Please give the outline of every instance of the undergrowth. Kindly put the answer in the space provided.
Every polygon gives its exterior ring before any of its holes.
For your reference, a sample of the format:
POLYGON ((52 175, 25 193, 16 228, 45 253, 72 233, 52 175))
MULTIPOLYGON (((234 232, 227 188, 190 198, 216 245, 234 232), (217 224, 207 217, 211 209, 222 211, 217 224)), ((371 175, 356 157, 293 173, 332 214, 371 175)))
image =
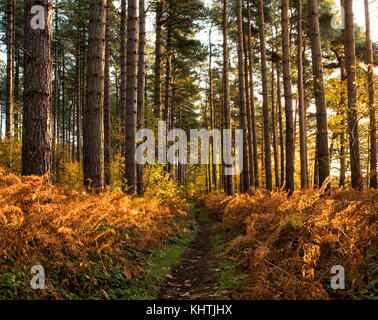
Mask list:
POLYGON ((0 299, 113 299, 139 296, 135 293, 126 291, 140 279, 148 283, 148 276, 143 265, 143 257, 149 256, 169 243, 171 237, 181 233, 185 234, 189 209, 185 200, 173 197, 162 200, 154 198, 133 198, 116 191, 107 190, 98 195, 65 187, 56 187, 46 183, 47 177, 20 177, 0 170, 0 299), (30 288, 30 268, 35 265, 43 265, 46 275, 46 290, 35 291, 30 288))
POLYGON ((222 195, 211 195, 200 197, 198 205, 204 207, 207 212, 219 219, 223 235, 230 240, 222 255, 242 262, 244 268, 250 275, 244 289, 243 299, 377 299, 377 281, 378 277, 377 260, 378 236, 378 190, 372 190, 359 192, 352 189, 338 189, 330 197, 322 190, 297 191, 290 197, 284 191, 272 193, 254 190, 251 195, 237 195, 233 197, 222 195), (333 291, 330 287, 332 274, 330 269, 336 264, 345 267, 346 291, 333 291))

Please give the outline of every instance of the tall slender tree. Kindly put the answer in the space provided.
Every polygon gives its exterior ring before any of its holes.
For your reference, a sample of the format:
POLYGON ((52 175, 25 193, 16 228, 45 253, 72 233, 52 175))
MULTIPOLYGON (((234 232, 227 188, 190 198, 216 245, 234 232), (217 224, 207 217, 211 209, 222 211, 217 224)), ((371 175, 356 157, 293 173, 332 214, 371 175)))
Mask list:
POLYGON ((361 174, 360 153, 358 125, 357 108, 357 95, 356 72, 355 42, 353 14, 353 0, 341 0, 341 5, 344 9, 345 15, 345 20, 344 41, 345 59, 347 74, 348 109, 348 127, 349 135, 350 155, 351 173, 352 187, 356 189, 362 189, 362 179, 361 174))
POLYGON ((107 0, 90 1, 89 18, 88 49, 87 56, 87 82, 86 103, 84 111, 83 156, 84 185, 98 189, 104 186, 104 120, 103 116, 104 94, 104 76, 105 52, 106 7, 107 0))
POLYGON ((370 188, 375 188, 376 190, 378 185, 377 168, 377 150, 376 117, 375 99, 374 82, 373 59, 373 53, 371 36, 370 23, 370 17, 369 4, 368 0, 364 0, 365 8, 366 39, 366 49, 368 60, 368 80, 369 100, 370 122, 370 188))
POLYGON ((306 137, 306 124, 305 126, 306 118, 304 92, 303 62, 303 57, 302 53, 303 49, 302 24, 302 0, 298 0, 297 7, 298 5, 298 32, 297 57, 298 79, 297 83, 299 104, 298 106, 299 110, 299 118, 300 140, 300 153, 301 175, 301 188, 303 189, 308 186, 307 156, 306 137))
POLYGON ((104 108, 103 112, 104 116, 104 169, 105 185, 109 185, 111 178, 111 127, 110 92, 110 43, 109 39, 110 35, 109 27, 110 21, 110 10, 111 0, 108 0, 106 11, 106 19, 105 42, 105 58, 104 81, 104 108))
POLYGON ((120 33, 120 67, 121 71, 120 80, 120 105, 119 109, 120 113, 120 132, 121 156, 124 157, 125 155, 125 133, 126 111, 126 88, 127 76, 126 53, 126 31, 127 27, 126 22, 126 17, 127 11, 126 0, 121 0, 121 10, 120 33))
MULTIPOLYGON (((231 129, 231 122, 230 99, 230 95, 229 72, 229 60, 228 37, 228 21, 227 15, 228 9, 227 4, 227 0, 223 0, 223 17, 222 21, 223 41, 223 90, 224 122, 224 129, 231 129)), ((225 187, 227 195, 234 195, 233 180, 231 175, 225 175, 225 187)), ((226 164, 225 167, 230 169, 230 166, 226 164)))
POLYGON ((238 59, 239 81, 239 86, 240 120, 240 127, 243 131, 243 152, 242 156, 243 166, 243 171, 241 175, 242 182, 241 183, 241 192, 247 192, 249 188, 249 172, 248 165, 249 167, 248 158, 247 134, 246 117, 246 95, 245 70, 244 57, 243 40, 244 36, 243 29, 242 2, 241 0, 237 0, 237 14, 238 44, 238 59))
POLYGON ((138 40, 137 21, 137 0, 129 0, 128 3, 127 28, 127 95, 126 139, 125 147, 127 151, 125 158, 125 179, 126 177, 128 187, 127 192, 131 194, 136 192, 137 179, 136 154, 136 140, 135 142, 137 123, 137 44, 138 40))
POLYGON ((249 73, 249 62, 247 45, 246 38, 247 33, 246 31, 247 25, 243 23, 244 31, 243 41, 244 57, 245 75, 245 79, 246 107, 247 129, 248 158, 249 166, 249 182, 250 186, 254 186, 254 182, 253 153, 253 149, 252 126, 251 110, 250 101, 251 103, 250 96, 249 73))
POLYGON ((317 139, 316 137, 316 173, 314 176, 319 178, 315 180, 319 185, 323 185, 324 181, 330 176, 330 166, 328 140, 328 131, 327 114, 325 96, 322 56, 320 35, 319 18, 318 5, 317 0, 308 0, 307 4, 308 12, 309 30, 310 34, 312 58, 312 63, 315 95, 316 113, 317 139))
POLYGON ((23 175, 43 175, 50 171, 51 144, 50 139, 50 103, 51 87, 52 67, 51 50, 52 28, 52 4, 51 0, 32 0, 24 2, 24 8, 25 24, 24 28, 25 34, 24 77, 24 95, 23 118, 22 172, 23 175), (39 12, 41 21, 38 22, 40 26, 45 26, 41 30, 32 24, 32 20, 35 15, 32 11, 32 7, 37 5, 43 6, 43 12, 39 12), (42 23, 42 16, 44 20, 42 23))
POLYGON ((256 126, 255 101, 254 103, 254 87, 253 68, 252 45, 252 36, 251 27, 252 29, 251 20, 251 10, 250 1, 252 0, 247 0, 247 7, 248 29, 248 45, 249 67, 249 74, 250 82, 249 80, 250 90, 250 96, 251 116, 252 126, 253 148, 253 164, 254 170, 253 168, 254 184, 255 188, 260 188, 259 178, 258 155, 257 141, 256 126))
POLYGON ((294 180, 294 159, 295 155, 294 144, 294 132, 293 113, 292 98, 291 75, 290 46, 289 23, 288 13, 289 9, 289 0, 282 0, 281 22, 282 24, 282 42, 283 52, 282 57, 283 75, 283 79, 285 102, 286 133, 286 188, 289 192, 293 192, 295 187, 294 180))
POLYGON ((162 32, 164 3, 161 1, 157 1, 155 4, 156 8, 155 35, 156 33, 155 46, 155 65, 154 70, 155 68, 154 91, 154 110, 155 114, 158 118, 162 119, 161 95, 161 71, 162 49, 162 32))
POLYGON ((267 73, 266 52, 265 27, 264 12, 263 1, 259 0, 258 3, 259 17, 258 21, 259 27, 260 44, 261 60, 262 84, 263 92, 263 116, 264 132, 263 133, 264 141, 265 165, 266 189, 272 191, 272 176, 271 153, 271 145, 269 117, 268 85, 267 73))
MULTIPOLYGON (((138 90, 137 95, 137 115, 138 127, 140 130, 143 126, 144 121, 145 97, 145 64, 146 26, 146 19, 145 0, 139 0, 139 34, 138 57, 138 75, 137 86, 138 90)), ((137 167, 137 192, 139 195, 143 195, 144 188, 143 177, 143 165, 138 164, 137 167)))
POLYGON ((14 16, 15 0, 7 0, 7 62, 7 70, 6 93, 6 126, 5 131, 7 136, 10 137, 12 136, 13 128, 13 89, 14 81, 13 83, 14 59, 14 16))
POLYGON ((81 67, 82 63, 81 48, 80 39, 81 39, 80 35, 80 31, 78 30, 77 42, 76 63, 76 93, 77 113, 76 117, 77 121, 76 126, 77 126, 76 139, 77 142, 76 147, 77 149, 76 154, 76 158, 80 168, 82 168, 82 127, 83 129, 82 122, 82 72, 81 67))
MULTIPOLYGON (((212 48, 212 42, 211 40, 213 23, 211 25, 209 33, 209 97, 210 119, 210 127, 212 131, 215 127, 214 122, 215 124, 215 118, 214 95, 213 81, 212 58, 213 53, 212 48)), ((212 154, 212 160, 211 164, 212 168, 212 180, 214 184, 214 188, 217 189, 217 169, 215 161, 216 156, 213 143, 214 140, 211 136, 211 142, 212 148, 211 146, 212 154)))
POLYGON ((280 188, 279 175, 278 151, 277 142, 276 118, 276 114, 275 93, 275 69, 273 55, 274 51, 274 47, 272 47, 272 62, 271 69, 272 67, 271 73, 272 71, 271 80, 271 101, 272 99, 271 107, 272 113, 271 111, 272 123, 272 136, 273 154, 274 162, 275 182, 275 186, 278 190, 280 188))

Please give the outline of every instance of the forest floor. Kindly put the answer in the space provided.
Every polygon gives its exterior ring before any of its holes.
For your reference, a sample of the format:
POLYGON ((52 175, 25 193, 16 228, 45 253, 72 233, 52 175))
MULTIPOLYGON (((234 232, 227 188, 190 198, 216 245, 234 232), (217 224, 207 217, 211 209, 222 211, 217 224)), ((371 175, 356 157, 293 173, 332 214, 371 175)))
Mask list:
POLYGON ((167 300, 211 300, 237 298, 239 295, 235 288, 241 288, 243 283, 244 275, 240 277, 239 270, 230 262, 217 258, 217 254, 223 251, 223 247, 226 245, 223 239, 219 236, 217 222, 207 214, 203 213, 201 208, 197 208, 195 215, 196 222, 198 226, 198 231, 197 235, 180 258, 179 264, 172 267, 169 275, 167 275, 165 285, 159 292, 158 299, 167 300))
POLYGON ((216 265, 215 254, 211 241, 211 221, 201 218, 200 214, 196 214, 196 219, 199 230, 196 237, 182 256, 178 265, 171 268, 171 275, 167 276, 166 286, 162 289, 159 295, 159 299, 170 300, 168 299, 179 300, 209 299, 214 296, 214 282, 211 278, 211 269, 214 269, 216 265))

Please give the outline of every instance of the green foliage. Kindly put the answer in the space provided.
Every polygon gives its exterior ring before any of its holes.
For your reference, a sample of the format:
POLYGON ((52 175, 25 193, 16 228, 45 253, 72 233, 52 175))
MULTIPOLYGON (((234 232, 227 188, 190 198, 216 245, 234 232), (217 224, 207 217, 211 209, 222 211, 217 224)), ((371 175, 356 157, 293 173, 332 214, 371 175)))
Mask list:
POLYGON ((60 176, 61 178, 59 182, 65 185, 67 185, 71 187, 78 188, 82 186, 83 178, 79 163, 77 162, 67 161, 69 162, 64 162, 60 164, 59 171, 60 169, 60 176))
POLYGON ((377 249, 371 248, 369 256, 372 262, 367 266, 361 269, 361 272, 366 280, 368 284, 359 292, 354 292, 350 294, 354 299, 363 300, 378 300, 378 253, 377 249))
POLYGON ((179 185, 177 181, 174 180, 170 174, 165 171, 163 166, 159 165, 150 165, 144 170, 145 178, 145 184, 146 190, 145 195, 151 197, 155 197, 161 199, 169 199, 179 197, 183 198, 186 194, 184 187, 179 185))
POLYGON ((22 142, 19 140, 6 138, 0 142, 0 167, 6 167, 10 169, 14 172, 20 174, 22 169, 22 157, 21 159, 22 151, 22 142))

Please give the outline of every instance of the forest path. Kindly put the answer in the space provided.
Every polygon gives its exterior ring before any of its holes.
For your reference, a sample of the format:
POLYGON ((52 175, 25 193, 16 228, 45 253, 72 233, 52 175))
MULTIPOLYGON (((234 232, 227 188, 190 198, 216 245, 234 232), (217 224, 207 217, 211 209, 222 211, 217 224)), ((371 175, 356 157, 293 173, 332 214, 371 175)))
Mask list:
POLYGON ((178 265, 172 267, 171 271, 171 275, 167 276, 166 285, 160 291, 158 298, 164 300, 211 300, 218 296, 216 293, 215 282, 212 278, 212 270, 216 267, 217 263, 215 257, 215 252, 212 243, 212 226, 213 222, 205 216, 197 212, 196 219, 199 229, 198 234, 182 256, 178 265))

